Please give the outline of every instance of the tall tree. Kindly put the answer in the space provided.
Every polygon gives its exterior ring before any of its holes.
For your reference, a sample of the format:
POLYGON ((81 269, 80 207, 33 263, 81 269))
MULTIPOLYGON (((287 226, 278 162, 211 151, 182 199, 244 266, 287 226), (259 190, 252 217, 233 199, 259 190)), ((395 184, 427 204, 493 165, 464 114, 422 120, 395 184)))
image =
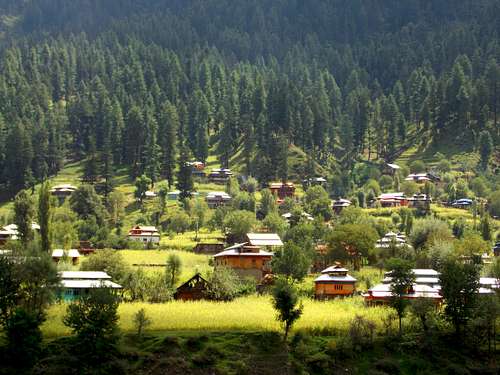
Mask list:
POLYGON ((180 191, 179 198, 182 201, 190 197, 194 187, 192 176, 192 167, 188 164, 189 160, 189 151, 184 145, 181 149, 180 157, 178 161, 179 169, 178 167, 177 181, 176 188, 180 191))
POLYGON ((49 253, 51 249, 51 219, 52 213, 51 198, 50 187, 49 183, 46 182, 42 184, 39 192, 38 201, 38 223, 40 227, 41 250, 44 252, 49 253))
POLYGON ((26 190, 21 190, 16 196, 14 203, 14 223, 17 225, 18 235, 21 242, 25 247, 34 237, 34 233, 32 227, 33 220, 34 216, 34 212, 33 203, 31 198, 26 190))

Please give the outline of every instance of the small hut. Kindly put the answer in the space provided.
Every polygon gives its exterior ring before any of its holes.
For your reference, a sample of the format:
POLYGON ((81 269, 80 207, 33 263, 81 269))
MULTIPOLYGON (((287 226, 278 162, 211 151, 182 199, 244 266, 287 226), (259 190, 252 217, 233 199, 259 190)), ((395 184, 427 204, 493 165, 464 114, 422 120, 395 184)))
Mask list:
POLYGON ((354 295, 356 279, 348 274, 348 270, 344 268, 339 264, 329 267, 322 271, 320 276, 315 279, 315 294, 316 298, 323 299, 334 298, 340 296, 349 296, 354 295))
POLYGON ((205 299, 208 287, 208 283, 198 272, 196 275, 180 286, 179 286, 174 294, 174 298, 177 300, 196 300, 205 299))

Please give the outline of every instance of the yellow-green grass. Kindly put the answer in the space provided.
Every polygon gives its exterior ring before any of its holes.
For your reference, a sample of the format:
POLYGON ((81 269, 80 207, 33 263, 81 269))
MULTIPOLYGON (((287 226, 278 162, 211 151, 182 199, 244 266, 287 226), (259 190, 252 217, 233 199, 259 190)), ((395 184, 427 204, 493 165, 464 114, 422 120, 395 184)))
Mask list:
MULTIPOLYGON (((124 303, 119 306, 120 329, 125 332, 134 332, 133 316, 139 310, 143 307, 153 323, 147 328, 152 331, 184 331, 189 330, 204 331, 228 331, 232 330, 245 331, 260 331, 279 330, 280 326, 276 320, 276 313, 272 307, 271 298, 267 296, 251 296, 239 298, 231 302, 196 301, 192 302, 174 301, 162 304, 136 303, 124 303)), ((329 301, 317 301, 303 298, 304 312, 293 329, 331 329, 340 331, 347 330, 350 322, 357 314, 372 320, 381 328, 382 320, 390 310, 385 307, 365 307, 362 297, 354 297, 329 301)), ((66 311, 67 305, 63 303, 52 306, 48 312, 48 318, 42 328, 45 337, 51 338, 70 334, 70 330, 62 324, 62 319, 66 311)))
POLYGON ((195 231, 190 231, 173 235, 174 236, 163 235, 160 241, 160 247, 163 248, 175 250, 184 250, 189 251, 193 249, 198 242, 205 243, 215 243, 220 242, 220 239, 224 237, 219 230, 213 231, 204 228, 199 231, 198 236, 198 241, 195 241, 196 235, 195 231))
POLYGON ((182 271, 178 282, 183 283, 191 277, 197 272, 207 275, 212 268, 209 264, 210 257, 206 255, 196 254, 189 252, 183 251, 147 250, 122 250, 120 252, 123 256, 126 263, 134 268, 143 266, 144 271, 149 272, 163 272, 168 256, 172 254, 175 254, 179 256, 182 262, 182 271), (146 265, 162 265, 157 267, 149 267, 146 265))

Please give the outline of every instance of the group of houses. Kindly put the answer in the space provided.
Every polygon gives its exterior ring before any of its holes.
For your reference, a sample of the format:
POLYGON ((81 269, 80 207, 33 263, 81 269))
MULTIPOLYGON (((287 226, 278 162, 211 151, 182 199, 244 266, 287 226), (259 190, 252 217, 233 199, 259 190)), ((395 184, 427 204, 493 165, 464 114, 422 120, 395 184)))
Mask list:
MULTIPOLYGON (((443 298, 441 293, 441 289, 439 277, 440 273, 432 269, 412 269, 415 279, 413 284, 402 297, 405 299, 411 300, 421 298, 431 299, 437 304, 441 302, 443 298)), ((372 305, 385 304, 389 303, 392 297, 391 285, 392 281, 391 271, 385 273, 385 277, 381 283, 369 289, 366 293, 362 294, 367 304, 372 305)), ((499 280, 495 278, 491 278, 481 277, 479 282, 480 286, 476 292, 481 295, 487 295, 494 294, 496 289, 500 288, 499 280)))
MULTIPOLYGON (((18 226, 15 224, 9 224, 0 228, 0 245, 4 245, 6 242, 19 239, 19 235, 18 226)), ((37 223, 33 222, 31 225, 31 229, 34 231, 40 231, 40 227, 37 223)))

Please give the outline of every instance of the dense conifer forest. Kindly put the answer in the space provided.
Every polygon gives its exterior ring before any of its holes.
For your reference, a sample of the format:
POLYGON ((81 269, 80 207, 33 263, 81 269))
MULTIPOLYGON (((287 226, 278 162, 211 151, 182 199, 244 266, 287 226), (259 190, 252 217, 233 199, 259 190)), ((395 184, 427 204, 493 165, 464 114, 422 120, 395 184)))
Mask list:
MULTIPOLYGON (((128 165, 133 176, 145 174, 154 181, 162 177, 171 183, 179 150, 186 147, 194 158, 205 161, 211 148, 216 150, 222 165, 228 166, 230 155, 241 151, 247 174, 256 176, 260 182, 287 178, 287 151, 292 144, 305 151, 314 162, 326 167, 342 190, 349 188, 349 177, 344 173, 359 159, 391 161, 412 144, 431 146, 446 142, 448 152, 480 149, 480 135, 497 145, 499 134, 500 87, 499 2, 490 0, 438 2, 418 0, 400 1, 203 1, 77 1, 44 0, 38 1, 1 1, 2 21, 0 96, 0 183, 15 191, 56 174, 67 159, 93 158, 86 179, 111 176, 116 165, 128 165)), ((304 167, 304 177, 312 170, 304 167)))

